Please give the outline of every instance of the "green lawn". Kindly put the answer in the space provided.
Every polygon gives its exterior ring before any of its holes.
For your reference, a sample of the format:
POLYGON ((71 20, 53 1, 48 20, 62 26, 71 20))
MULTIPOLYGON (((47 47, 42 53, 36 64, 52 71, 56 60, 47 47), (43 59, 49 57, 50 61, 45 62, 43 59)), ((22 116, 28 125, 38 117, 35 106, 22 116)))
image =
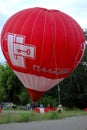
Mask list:
POLYGON ((24 111, 14 110, 16 111, 12 110, 6 110, 1 112, 0 115, 0 124, 3 124, 15 122, 27 122, 36 121, 47 120, 51 120, 62 119, 68 117, 77 116, 81 116, 85 115, 83 116, 87 115, 87 111, 86 113, 84 110, 75 109, 71 110, 67 109, 63 109, 65 110, 61 113, 56 112, 58 111, 53 112, 43 113, 35 113, 35 112, 31 110, 32 111, 24 111))

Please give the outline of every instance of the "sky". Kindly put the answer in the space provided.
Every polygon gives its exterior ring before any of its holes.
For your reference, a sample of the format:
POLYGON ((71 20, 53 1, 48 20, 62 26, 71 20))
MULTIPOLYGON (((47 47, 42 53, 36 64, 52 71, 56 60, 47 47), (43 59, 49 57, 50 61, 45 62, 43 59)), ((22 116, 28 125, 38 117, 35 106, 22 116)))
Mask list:
MULTIPOLYGON (((1 31, 7 19, 15 13, 23 9, 35 7, 41 7, 49 9, 54 9, 61 10, 61 11, 66 13, 75 19, 83 29, 87 29, 87 0, 64 0, 66 1, 62 0, 13 0, 15 1, 11 0, 0 0, 0 33, 1 35, 1 31)), ((0 49, 0 63, 4 63, 6 61, 2 53, 1 48, 0 49)))

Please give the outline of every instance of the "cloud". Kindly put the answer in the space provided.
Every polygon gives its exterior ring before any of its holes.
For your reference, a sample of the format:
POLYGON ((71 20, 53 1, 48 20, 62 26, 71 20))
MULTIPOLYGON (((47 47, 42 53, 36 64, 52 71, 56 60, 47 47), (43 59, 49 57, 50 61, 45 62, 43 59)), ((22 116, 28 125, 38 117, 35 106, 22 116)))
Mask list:
POLYGON ((25 8, 33 7, 36 2, 37 4, 37 0, 33 1, 35 0, 30 1, 32 0, 13 0, 15 1, 9 0, 3 0, 5 1, 1 0, 0 1, 0 5, 1 5, 0 9, 0 13, 4 14, 9 16, 18 11, 25 8))
POLYGON ((7 16, 2 14, 1 12, 0 14, 0 30, 2 30, 4 24, 8 18, 7 16))
POLYGON ((80 0, 81 1, 77 0, 65 0, 67 1, 61 0, 13 0, 15 1, 9 0, 0 0, 0 6, 1 4, 0 10, 0 14, 4 14, 2 15, 9 17, 13 14, 20 10, 27 8, 36 7, 42 7, 50 9, 51 7, 51 9, 55 9, 60 10, 68 14, 77 20, 78 23, 81 24, 82 27, 87 27, 86 23, 84 23, 84 19, 85 21, 87 17, 87 0, 84 0, 84 2, 80 0))

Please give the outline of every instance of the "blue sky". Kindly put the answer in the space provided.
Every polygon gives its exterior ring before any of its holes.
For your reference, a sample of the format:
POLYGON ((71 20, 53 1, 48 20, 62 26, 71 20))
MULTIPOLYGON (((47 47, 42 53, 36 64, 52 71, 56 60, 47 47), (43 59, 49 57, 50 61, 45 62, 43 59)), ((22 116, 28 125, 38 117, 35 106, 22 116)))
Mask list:
MULTIPOLYGON (((12 15, 18 11, 26 8, 37 7, 42 7, 50 9, 55 9, 60 10, 66 13, 75 19, 80 25, 84 30, 86 28, 87 30, 87 0, 65 0, 67 1, 61 0, 13 0, 15 1, 11 0, 0 0, 0 34, 2 29, 2 28, 7 19, 12 15)), ((2 63, 6 60, 5 59, 2 53, 1 48, 0 49, 0 63, 2 63)))

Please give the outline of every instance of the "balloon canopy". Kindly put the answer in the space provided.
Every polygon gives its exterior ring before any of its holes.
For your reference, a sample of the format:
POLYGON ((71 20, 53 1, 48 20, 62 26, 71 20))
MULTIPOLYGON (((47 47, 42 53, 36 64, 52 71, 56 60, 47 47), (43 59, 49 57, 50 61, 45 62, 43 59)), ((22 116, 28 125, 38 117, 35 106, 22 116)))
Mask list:
POLYGON ((84 52, 85 38, 82 30, 78 23, 71 17, 65 13, 58 10, 55 10, 36 7, 37 8, 31 8, 22 10, 18 12, 9 18, 5 24, 2 31, 1 38, 1 47, 4 55, 7 61, 11 68, 17 76, 21 81, 29 93, 33 101, 38 101, 43 94, 54 86, 61 81, 66 77, 76 68, 80 61, 84 52))

